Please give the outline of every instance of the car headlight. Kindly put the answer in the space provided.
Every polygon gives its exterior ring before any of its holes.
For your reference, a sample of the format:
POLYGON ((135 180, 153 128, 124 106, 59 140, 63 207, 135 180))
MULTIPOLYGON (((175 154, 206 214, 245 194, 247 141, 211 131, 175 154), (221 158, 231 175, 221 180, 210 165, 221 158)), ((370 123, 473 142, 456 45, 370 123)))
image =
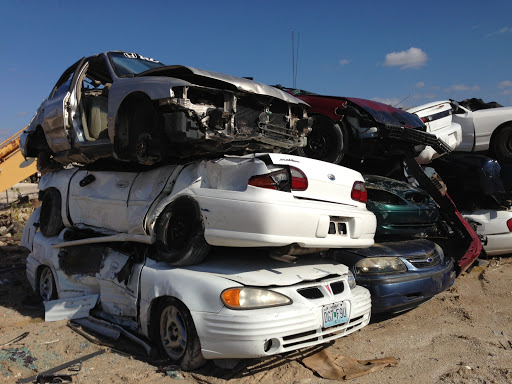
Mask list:
POLYGON ((269 290, 253 288, 238 287, 240 288, 232 288, 225 290, 221 293, 221 300, 229 309, 254 309, 278 306, 288 305, 292 303, 292 300, 286 296, 276 292, 269 290))
POLYGON ((356 282, 354 274, 349 269, 348 276, 348 281, 350 289, 352 289, 356 287, 356 282))
POLYGON ((373 275, 380 274, 399 273, 407 271, 407 267, 399 258, 395 257, 378 257, 374 258, 368 258, 358 261, 355 266, 355 270, 357 275, 373 275))

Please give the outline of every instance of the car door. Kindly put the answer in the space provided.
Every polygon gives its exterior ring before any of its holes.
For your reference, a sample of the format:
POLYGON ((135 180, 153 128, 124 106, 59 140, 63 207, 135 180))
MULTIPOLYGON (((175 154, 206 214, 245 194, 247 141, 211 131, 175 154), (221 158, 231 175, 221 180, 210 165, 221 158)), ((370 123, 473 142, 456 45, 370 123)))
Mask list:
MULTIPOLYGON (((128 221, 129 212, 128 205, 128 201, 132 185, 139 172, 126 172, 92 171, 81 170, 74 175, 69 184, 69 189, 68 212, 72 223, 75 225, 81 224, 94 227, 106 229, 117 232, 142 234, 142 224, 128 221), (134 227, 138 225, 140 228, 134 232, 134 227)), ((142 223, 142 218, 138 220, 142 223)))
POLYGON ((55 153, 68 150, 71 148, 68 131, 70 126, 69 115, 69 102, 71 91, 76 83, 78 75, 86 58, 82 58, 65 71, 53 89, 51 94, 42 106, 44 118, 42 124, 49 146, 55 153))
POLYGON ((100 270, 96 275, 99 286, 100 296, 100 303, 103 311, 111 315, 131 318, 136 320, 137 314, 137 303, 140 275, 145 262, 144 256, 136 253, 130 254, 122 253, 106 247, 102 266, 100 270))

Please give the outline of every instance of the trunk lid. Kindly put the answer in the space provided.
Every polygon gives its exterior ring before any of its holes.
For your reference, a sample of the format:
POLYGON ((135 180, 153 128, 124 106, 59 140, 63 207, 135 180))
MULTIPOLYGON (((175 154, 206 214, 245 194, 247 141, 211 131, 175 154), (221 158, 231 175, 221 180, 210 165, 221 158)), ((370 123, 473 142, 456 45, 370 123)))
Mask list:
POLYGON ((298 198, 309 199, 319 201, 324 201, 360 207, 365 207, 365 204, 354 200, 351 197, 352 188, 355 181, 359 181, 364 182, 362 175, 358 172, 348 168, 330 163, 304 157, 282 154, 270 153, 268 155, 274 165, 283 165, 292 166, 301 170, 306 176, 308 180, 308 188, 304 191, 292 191, 293 195, 298 198))

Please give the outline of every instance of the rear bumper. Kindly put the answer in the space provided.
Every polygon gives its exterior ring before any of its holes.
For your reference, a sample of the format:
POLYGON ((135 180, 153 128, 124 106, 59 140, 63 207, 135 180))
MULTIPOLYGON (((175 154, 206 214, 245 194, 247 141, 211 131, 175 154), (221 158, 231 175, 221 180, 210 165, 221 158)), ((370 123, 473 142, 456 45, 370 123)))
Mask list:
POLYGON ((373 245, 376 226, 376 219, 374 214, 366 209, 346 205, 292 198, 288 201, 275 201, 272 194, 249 200, 234 198, 238 195, 233 194, 233 198, 223 198, 211 196, 197 196, 205 226, 205 238, 208 243, 215 246, 248 247, 281 246, 296 244, 305 248, 337 248, 346 247, 365 248, 373 245), (338 230, 333 234, 329 234, 329 227, 334 226, 338 230))
MULTIPOLYGON (((455 150, 460 144, 462 139, 461 127, 460 124, 451 122, 453 123, 445 128, 431 132, 434 134, 445 143, 447 144, 451 151, 455 150)), ((419 155, 416 159, 419 164, 426 164, 435 159, 441 156, 435 149, 428 145, 419 155)))
POLYGON ((372 313, 391 312, 399 312, 413 308, 449 288, 454 282, 456 274, 455 274, 453 261, 450 258, 447 262, 432 269, 428 272, 423 272, 419 270, 393 276, 377 276, 369 278, 363 278, 356 276, 356 283, 365 287, 371 292, 372 300, 372 313))

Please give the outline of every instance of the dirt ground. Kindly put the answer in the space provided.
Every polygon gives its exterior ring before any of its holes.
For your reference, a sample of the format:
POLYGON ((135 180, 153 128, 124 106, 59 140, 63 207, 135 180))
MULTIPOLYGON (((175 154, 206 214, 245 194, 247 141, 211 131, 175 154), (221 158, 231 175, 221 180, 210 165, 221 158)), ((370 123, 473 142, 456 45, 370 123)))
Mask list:
MULTIPOLYGON (((364 360, 386 357, 396 357, 398 364, 349 381, 362 384, 379 383, 512 383, 512 256, 479 261, 471 272, 458 277, 452 288, 413 310, 391 318, 374 318, 369 326, 356 333, 325 346, 329 352, 364 360)), ((24 219, 28 218, 30 209, 18 209, 0 212, 0 382, 13 383, 98 351, 102 353, 60 373, 72 376, 73 383, 166 383, 259 384, 288 383, 293 384, 328 383, 333 381, 320 377, 301 363, 303 357, 316 351, 312 349, 261 360, 241 360, 232 368, 221 368, 211 362, 196 372, 181 372, 175 368, 145 357, 142 349, 124 339, 113 344, 90 333, 78 333, 69 327, 67 321, 45 323, 43 305, 35 299, 25 277, 24 264, 28 251, 18 246, 24 219)))

